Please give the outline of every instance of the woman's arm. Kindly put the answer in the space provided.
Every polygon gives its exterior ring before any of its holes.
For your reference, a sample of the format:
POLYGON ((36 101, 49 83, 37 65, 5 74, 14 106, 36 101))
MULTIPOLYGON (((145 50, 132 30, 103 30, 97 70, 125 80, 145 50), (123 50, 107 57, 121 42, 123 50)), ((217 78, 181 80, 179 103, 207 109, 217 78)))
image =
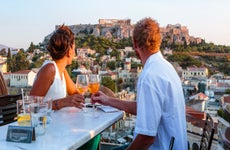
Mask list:
POLYGON ((80 108, 84 107, 84 97, 82 95, 76 94, 72 94, 74 95, 67 96, 67 97, 55 100, 52 101, 52 109, 54 110, 58 110, 65 107, 75 107, 80 108))
POLYGON ((48 64, 41 68, 37 75, 37 77, 33 84, 33 86, 30 92, 30 95, 43 96, 45 96, 54 80, 55 74, 55 67, 52 63, 48 64))
POLYGON ((71 78, 68 73, 66 69, 64 70, 64 74, 66 82, 67 91, 68 95, 77 94, 78 93, 77 90, 76 85, 71 78))

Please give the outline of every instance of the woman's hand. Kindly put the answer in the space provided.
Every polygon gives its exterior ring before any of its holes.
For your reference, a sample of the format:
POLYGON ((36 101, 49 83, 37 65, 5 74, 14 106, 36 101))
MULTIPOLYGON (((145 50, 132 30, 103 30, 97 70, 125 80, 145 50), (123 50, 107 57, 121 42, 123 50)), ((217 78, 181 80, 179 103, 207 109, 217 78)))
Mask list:
POLYGON ((84 107, 84 97, 82 95, 78 94, 72 94, 74 95, 70 95, 65 98, 62 100, 61 99, 61 103, 62 107, 76 107, 82 109, 80 108, 84 107))

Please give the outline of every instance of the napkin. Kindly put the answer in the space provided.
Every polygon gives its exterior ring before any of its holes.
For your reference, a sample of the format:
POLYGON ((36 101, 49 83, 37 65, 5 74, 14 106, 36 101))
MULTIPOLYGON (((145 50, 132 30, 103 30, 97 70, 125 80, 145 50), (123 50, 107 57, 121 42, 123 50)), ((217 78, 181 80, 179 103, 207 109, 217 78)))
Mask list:
POLYGON ((101 105, 96 107, 99 109, 100 109, 105 112, 114 112, 119 111, 119 109, 109 106, 108 106, 101 105))

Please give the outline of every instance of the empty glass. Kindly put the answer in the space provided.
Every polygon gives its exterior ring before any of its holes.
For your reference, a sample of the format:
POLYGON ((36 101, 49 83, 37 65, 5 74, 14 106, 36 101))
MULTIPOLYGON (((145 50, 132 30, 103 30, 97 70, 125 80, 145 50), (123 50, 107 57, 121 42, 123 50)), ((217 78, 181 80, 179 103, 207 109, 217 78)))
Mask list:
POLYGON ((30 105, 31 117, 32 126, 35 127, 35 131, 36 135, 44 135, 46 130, 47 115, 48 109, 48 103, 44 101, 44 97, 38 96, 29 96, 26 98, 30 99, 31 103, 30 105))
POLYGON ((44 98, 44 103, 47 103, 48 108, 47 113, 47 119, 46 123, 47 125, 51 124, 52 120, 52 112, 53 114, 52 105, 52 99, 50 98, 44 98))

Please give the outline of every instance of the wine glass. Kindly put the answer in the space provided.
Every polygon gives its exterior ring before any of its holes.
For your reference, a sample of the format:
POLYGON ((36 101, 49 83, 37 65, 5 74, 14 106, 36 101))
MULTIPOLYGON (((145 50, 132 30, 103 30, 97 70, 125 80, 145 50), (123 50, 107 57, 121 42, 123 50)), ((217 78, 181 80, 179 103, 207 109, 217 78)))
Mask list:
MULTIPOLYGON (((95 74, 89 74, 89 83, 88 88, 91 94, 92 93, 93 94, 98 92, 100 87, 100 84, 99 75, 95 74)), ((93 110, 95 110, 95 104, 93 104, 93 110)))
POLYGON ((88 79, 87 75, 79 75, 77 76, 76 85, 77 89, 79 93, 79 94, 83 95, 87 92, 88 88, 88 79))
MULTIPOLYGON (((78 93, 82 95, 83 97, 84 95, 88 90, 88 76, 84 74, 80 74, 82 75, 78 75, 76 81, 76 85, 78 93)), ((82 110, 87 111, 85 109, 82 110)))

